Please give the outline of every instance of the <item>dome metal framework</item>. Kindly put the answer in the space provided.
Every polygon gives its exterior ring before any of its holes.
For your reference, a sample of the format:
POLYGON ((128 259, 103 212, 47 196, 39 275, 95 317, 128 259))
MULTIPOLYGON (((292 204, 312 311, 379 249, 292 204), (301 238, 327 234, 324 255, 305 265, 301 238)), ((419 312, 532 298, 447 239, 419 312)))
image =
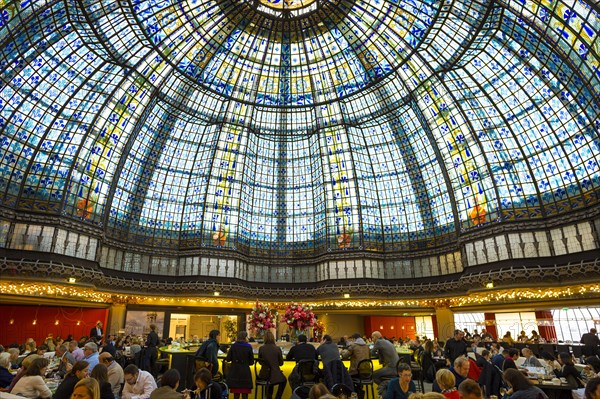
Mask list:
POLYGON ((0 106, 0 204, 5 221, 17 214, 57 216, 71 220, 113 244, 178 252, 208 250, 279 261, 352 251, 395 255, 455 245, 473 230, 551 220, 598 206, 600 189, 600 7, 592 0, 313 0, 257 0, 164 1, 152 0, 103 1, 93 0, 25 1, 0 3, 1 79, 0 106))

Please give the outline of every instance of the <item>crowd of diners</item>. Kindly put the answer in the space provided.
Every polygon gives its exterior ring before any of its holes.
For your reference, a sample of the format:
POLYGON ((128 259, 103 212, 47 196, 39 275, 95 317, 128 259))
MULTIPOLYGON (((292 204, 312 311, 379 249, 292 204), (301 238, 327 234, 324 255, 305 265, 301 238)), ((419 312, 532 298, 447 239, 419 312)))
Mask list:
POLYGON ((367 337, 357 333, 334 340, 329 334, 322 337, 318 345, 311 344, 305 335, 299 335, 297 343, 284 355, 271 332, 267 331, 256 357, 246 331, 240 331, 224 357, 220 355, 220 332, 214 329, 204 341, 194 337, 191 341, 199 346, 194 357, 204 360, 204 365, 193 372, 193 390, 180 387, 181 371, 174 369, 160 370, 157 364, 158 347, 174 343, 159 339, 154 324, 146 336, 104 336, 99 321, 88 337, 61 339, 50 334, 39 347, 33 339, 28 339, 23 345, 11 344, 6 347, 0 346, 0 390, 28 398, 81 399, 221 399, 228 394, 235 399, 247 399, 252 392, 256 378, 268 381, 266 398, 282 399, 287 383, 293 389, 292 399, 342 397, 354 391, 359 399, 364 397, 363 386, 357 380, 361 361, 378 359, 380 366, 374 369, 373 378, 382 399, 472 399, 495 396, 506 399, 549 399, 544 387, 546 379, 556 378, 572 390, 561 390, 568 394, 553 399, 600 399, 600 341, 595 328, 583 335, 581 341, 586 349, 583 356, 576 358, 570 353, 535 353, 528 347, 515 348, 516 343, 543 343, 542 338, 533 330, 530 335, 523 333, 514 340, 509 333, 496 343, 486 331, 455 330, 454 335, 445 342, 424 338, 400 340, 386 338, 377 330, 367 337), (307 360, 313 363, 314 386, 310 389, 302 385, 300 368, 307 360), (415 377, 432 383, 432 393, 416 393, 415 377), (254 376, 251 367, 257 360, 269 374, 254 376), (288 376, 282 372, 283 359, 297 362, 288 376), (332 389, 340 385, 347 387, 339 391, 332 389), (398 345, 404 349, 399 356, 398 345), (341 360, 348 360, 349 368, 341 360), (225 376, 222 364, 227 366, 225 376))

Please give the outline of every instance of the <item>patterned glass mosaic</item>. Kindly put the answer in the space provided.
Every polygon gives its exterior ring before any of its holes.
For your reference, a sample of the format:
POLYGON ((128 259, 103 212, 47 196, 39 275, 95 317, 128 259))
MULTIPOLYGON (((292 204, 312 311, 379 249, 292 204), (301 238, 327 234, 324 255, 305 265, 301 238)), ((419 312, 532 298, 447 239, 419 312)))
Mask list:
POLYGON ((520 220, 541 220, 598 204, 600 189, 600 7, 591 0, 132 0, 120 2, 104 0, 0 0, 0 206, 5 209, 64 216, 101 230, 111 239, 151 247, 180 250, 210 248, 268 257, 293 257, 351 250, 390 252, 432 248, 455 242, 462 233, 520 220))

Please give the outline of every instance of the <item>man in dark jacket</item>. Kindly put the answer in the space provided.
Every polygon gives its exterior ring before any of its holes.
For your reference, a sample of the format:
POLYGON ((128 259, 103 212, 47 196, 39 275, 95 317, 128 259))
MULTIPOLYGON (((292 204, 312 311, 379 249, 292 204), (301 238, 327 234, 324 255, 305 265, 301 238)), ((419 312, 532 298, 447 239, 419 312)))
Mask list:
POLYGON ((445 346, 444 354, 448 365, 452 365, 454 363, 455 359, 461 356, 467 356, 467 344, 464 339, 464 332, 458 329, 454 331, 454 335, 453 339, 449 339, 445 346))
POLYGON ((195 355, 196 358, 202 358, 209 362, 212 365, 211 370, 213 377, 216 375, 219 369, 219 364, 217 356, 218 355, 219 345, 218 339, 220 335, 220 330, 211 330, 209 333, 209 339, 203 342, 199 349, 197 351, 195 355))
POLYGON ((297 362, 304 359, 309 360, 317 360, 317 352, 315 348, 312 344, 307 344, 307 337, 301 333, 297 338, 298 339, 298 343, 290 349, 286 357, 286 360, 296 360, 297 362))

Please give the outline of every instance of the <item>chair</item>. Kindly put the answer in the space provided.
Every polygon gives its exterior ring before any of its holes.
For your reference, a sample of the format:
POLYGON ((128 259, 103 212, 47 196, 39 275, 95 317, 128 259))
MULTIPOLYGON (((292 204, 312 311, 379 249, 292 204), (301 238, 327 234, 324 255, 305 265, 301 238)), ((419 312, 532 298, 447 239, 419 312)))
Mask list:
POLYGON ((311 389, 307 386, 302 386, 302 385, 293 390, 293 398, 304 399, 308 399, 310 390, 311 389))
POLYGON ((269 390, 271 370, 269 364, 263 359, 257 359, 254 364, 255 380, 256 387, 255 388, 255 398, 259 398, 258 393, 259 387, 261 390, 261 394, 260 398, 264 399, 268 396, 267 391, 269 390))
POLYGON ((231 366, 231 362, 224 359, 223 358, 222 364, 221 373, 216 373, 218 374, 213 377, 213 381, 227 381, 227 377, 229 373, 231 366))
POLYGON ((346 399, 350 398, 351 393, 352 394, 353 390, 346 385, 342 383, 336 383, 331 389, 331 393, 338 398, 342 399, 346 399))
POLYGON ((415 381, 416 385, 416 389, 422 393, 425 393, 424 386, 424 373, 422 367, 417 363, 413 362, 410 364, 412 375, 412 380, 415 381))
POLYGON ((365 395, 365 399, 371 398, 375 399, 374 383, 373 378, 373 362, 369 359, 365 359, 360 361, 357 367, 358 374, 354 376, 353 380, 355 384, 361 387, 362 390, 364 386, 370 386, 370 391, 364 388, 365 395))
POLYGON ((301 360, 297 363, 297 370, 300 377, 300 385, 310 387, 314 385, 318 382, 318 375, 315 371, 316 361, 314 360, 309 360, 305 359, 301 360))

